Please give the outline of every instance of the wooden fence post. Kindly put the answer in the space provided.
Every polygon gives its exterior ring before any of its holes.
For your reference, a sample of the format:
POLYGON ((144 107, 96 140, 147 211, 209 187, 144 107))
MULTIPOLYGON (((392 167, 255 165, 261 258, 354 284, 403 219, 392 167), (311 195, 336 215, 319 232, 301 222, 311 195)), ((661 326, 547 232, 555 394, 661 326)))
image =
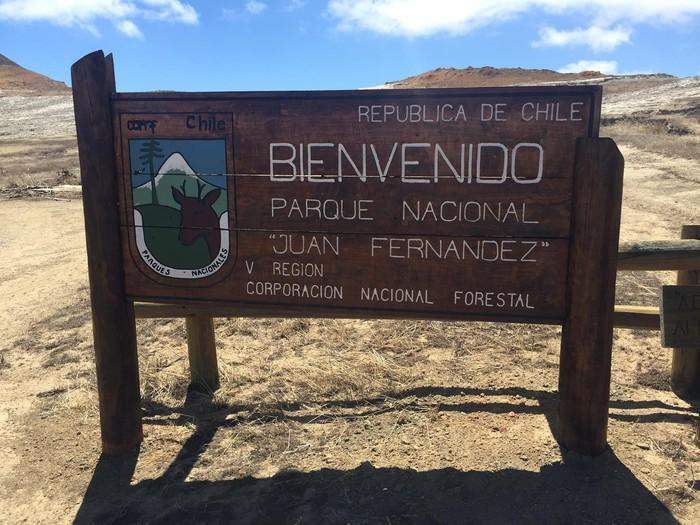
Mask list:
MULTIPOLYGON (((672 389, 679 397, 694 398, 700 396, 700 348, 673 348, 671 380, 672 389)), ((677 285, 700 285, 700 270, 687 270, 677 272, 677 285)), ((700 225, 684 225, 681 231, 681 239, 700 239, 700 225)))
POLYGON ((610 383, 616 272, 616 260, 618 248, 624 160, 613 140, 606 138, 583 138, 578 140, 576 153, 574 187, 574 199, 568 274, 568 298, 569 310, 563 326, 560 360, 559 390, 560 444, 565 448, 585 455, 596 455, 604 451, 606 446, 610 383))
POLYGON ((82 58, 73 65, 71 70, 75 116, 79 153, 92 312, 93 330, 103 452, 108 454, 124 452, 137 446, 142 440, 139 381, 134 309, 125 296, 123 264, 120 241, 120 228, 110 96, 115 92, 114 69, 111 55, 105 57, 102 51, 96 51, 82 58))
POLYGON ((205 315, 186 316, 186 325, 191 382, 192 386, 208 392, 212 392, 219 388, 219 376, 217 360, 213 319, 205 315))

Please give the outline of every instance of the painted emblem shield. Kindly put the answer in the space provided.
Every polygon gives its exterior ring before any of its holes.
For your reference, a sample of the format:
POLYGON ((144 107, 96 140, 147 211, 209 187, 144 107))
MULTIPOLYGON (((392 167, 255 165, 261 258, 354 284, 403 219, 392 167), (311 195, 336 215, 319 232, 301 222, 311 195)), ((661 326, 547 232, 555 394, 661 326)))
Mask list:
POLYGON ((150 139, 130 139, 129 150, 135 240, 141 259, 154 271, 163 276, 178 279, 201 279, 212 275, 222 268, 230 254, 227 181, 226 176, 226 141, 222 139, 150 139))

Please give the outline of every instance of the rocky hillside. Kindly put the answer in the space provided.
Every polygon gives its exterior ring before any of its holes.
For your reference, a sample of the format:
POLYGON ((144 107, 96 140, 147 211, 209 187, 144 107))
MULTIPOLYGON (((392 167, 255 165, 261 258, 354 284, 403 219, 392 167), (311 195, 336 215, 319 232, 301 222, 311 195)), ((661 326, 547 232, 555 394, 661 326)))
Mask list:
POLYGON ((599 84, 604 86, 604 95, 610 95, 650 89, 677 82, 679 78, 665 74, 609 75, 596 71, 585 71, 577 73, 563 73, 546 69, 505 68, 486 67, 448 68, 439 68, 397 81, 391 81, 379 87, 386 88, 446 88, 469 87, 497 87, 521 85, 599 84))
POLYGON ((65 83, 53 80, 48 77, 29 70, 22 67, 5 56, 0 53, 0 93, 5 94, 40 95, 68 93, 69 89, 65 83))
POLYGON ((596 71, 586 71, 578 73, 561 73, 546 69, 500 68, 486 67, 448 68, 439 68, 401 80, 388 82, 386 87, 397 88, 470 87, 491 87, 555 82, 586 81, 597 79, 604 79, 605 75, 596 71))

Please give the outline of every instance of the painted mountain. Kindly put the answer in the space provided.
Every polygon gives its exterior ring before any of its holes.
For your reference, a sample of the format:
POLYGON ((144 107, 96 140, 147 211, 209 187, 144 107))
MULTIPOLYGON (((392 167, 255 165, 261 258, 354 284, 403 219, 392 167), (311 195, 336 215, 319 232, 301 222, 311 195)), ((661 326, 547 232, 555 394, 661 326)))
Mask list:
MULTIPOLYGON (((186 191, 196 193, 198 186, 205 185, 202 194, 206 194, 218 187, 196 174, 185 158, 179 152, 171 154, 162 165, 155 176, 156 202, 153 202, 152 180, 133 188, 133 198, 135 207, 153 204, 157 204, 179 210, 180 206, 174 199, 172 189, 173 185, 181 191, 184 185, 186 191)), ((226 196, 222 191, 213 206, 219 216, 226 210, 226 196)))
POLYGON ((138 139, 130 141, 132 195, 136 228, 137 244, 144 243, 146 249, 139 248, 142 258, 156 271, 168 276, 194 278, 190 271, 205 268, 228 251, 221 226, 227 227, 226 221, 228 204, 226 182, 225 142, 221 140, 138 139))

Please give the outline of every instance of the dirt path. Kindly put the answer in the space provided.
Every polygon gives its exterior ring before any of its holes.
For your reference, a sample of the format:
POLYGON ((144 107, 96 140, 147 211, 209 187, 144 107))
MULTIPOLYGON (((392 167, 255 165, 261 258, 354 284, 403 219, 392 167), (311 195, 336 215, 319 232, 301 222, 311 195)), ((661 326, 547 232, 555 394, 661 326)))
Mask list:
POLYGON ((672 159, 623 144, 620 148, 626 160, 621 239, 627 241, 649 239, 678 239, 681 224, 696 224, 700 218, 700 162, 681 158, 672 159))
MULTIPOLYGON (((195 522, 213 519, 252 523, 434 523, 508 521, 542 522, 697 523, 700 517, 697 494, 700 456, 692 443, 691 408, 668 389, 669 353, 658 346, 657 334, 617 329, 615 337, 609 453, 588 465, 564 465, 555 441, 558 334, 557 328, 465 323, 292 320, 220 320, 217 325, 223 387, 213 400, 186 395, 187 375, 182 321, 144 321, 138 323, 146 438, 138 456, 123 463, 123 471, 99 457, 98 435, 81 202, 0 201, 0 324, 4 329, 0 350, 0 513, 3 522, 195 522)), ((679 225, 698 221, 698 212, 686 204, 700 201, 700 166, 694 161, 673 161, 624 146, 627 163, 622 239, 677 238, 679 225)), ((672 275, 627 274, 620 277, 620 296, 653 304, 655 289, 672 275)))
MULTIPOLYGON (((77 297, 85 293, 87 284, 84 239, 82 227, 82 207, 80 201, 0 201, 0 251, 0 274, 4 276, 0 284, 0 325, 5 329, 1 349, 8 367, 0 372, 0 436, 4 453, 0 468, 1 486, 6 489, 13 480, 26 483, 18 473, 22 456, 34 451, 27 422, 42 416, 36 402, 47 392, 57 391, 66 386, 66 380, 61 374, 45 367, 46 353, 51 347, 51 340, 40 346, 29 334, 38 325, 56 317, 58 313, 75 306, 77 297)), ((45 501, 46 495, 42 489, 28 493, 26 487, 18 492, 24 497, 12 498, 13 503, 3 508, 3 515, 11 520, 29 516, 50 521, 56 510, 45 501)), ((58 340, 61 332, 53 336, 58 340)))

